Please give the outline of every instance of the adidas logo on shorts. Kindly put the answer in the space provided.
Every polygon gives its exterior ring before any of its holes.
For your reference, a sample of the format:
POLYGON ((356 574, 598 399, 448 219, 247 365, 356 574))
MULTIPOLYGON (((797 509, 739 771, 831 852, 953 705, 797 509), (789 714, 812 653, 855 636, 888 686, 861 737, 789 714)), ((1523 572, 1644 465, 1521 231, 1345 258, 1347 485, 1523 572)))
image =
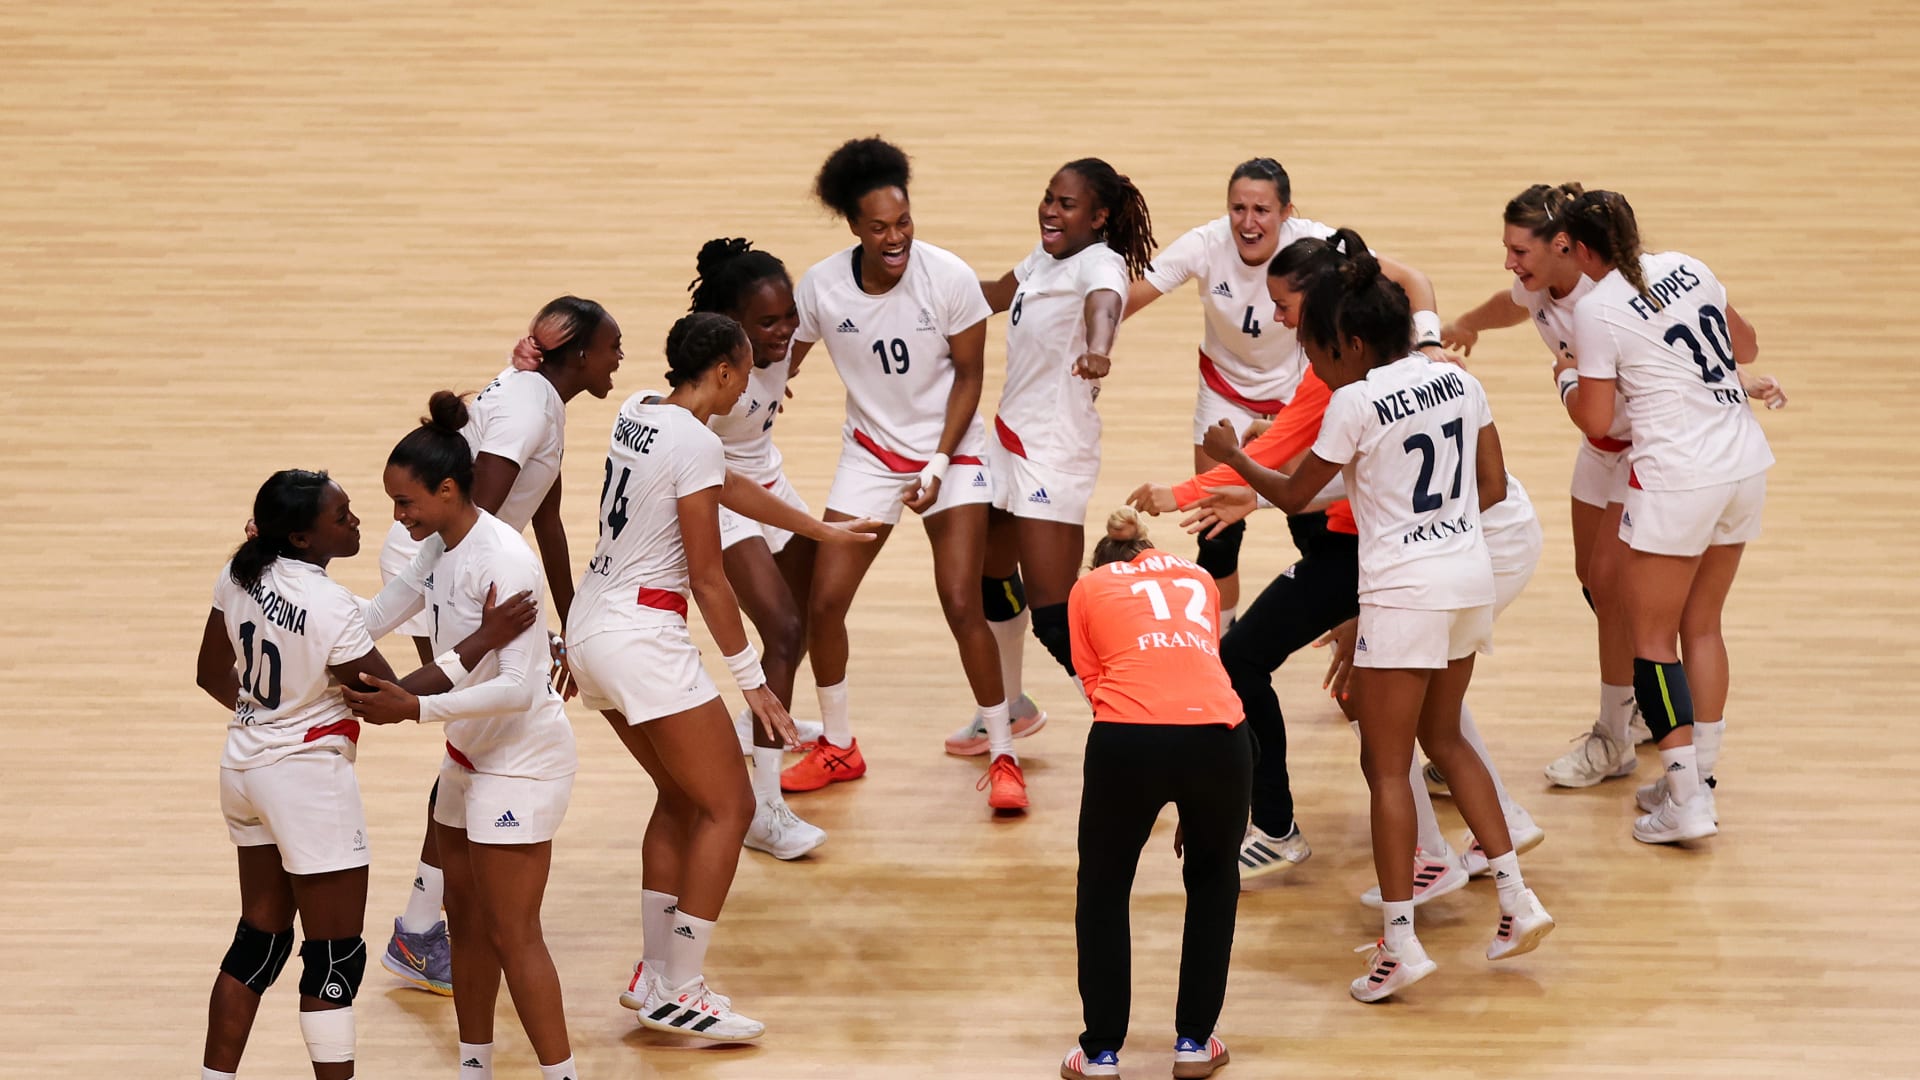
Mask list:
POLYGON ((1046 505, 1050 505, 1050 499, 1043 486, 1030 494, 1027 501, 1037 504, 1046 505))
POLYGON ((1213 295, 1231 298, 1233 294, 1227 283, 1222 281, 1215 285, 1211 291, 1213 295))
POLYGON ((509 828, 520 827, 520 823, 514 816, 510 810, 501 815, 494 823, 496 828, 509 828))
POLYGON ((851 319, 847 317, 837 328, 837 332, 844 333, 857 333, 858 329, 851 319))
POLYGON ((695 935, 691 927, 684 925, 679 925, 674 928, 674 933, 678 936, 690 939, 694 938, 695 935))
POLYGON ((988 481, 986 475, 983 471, 976 470, 971 481, 972 486, 978 488, 988 486, 988 481))
POLYGON ((1368 651, 1368 646, 1363 636, 1357 639, 1355 648, 1357 653, 1358 652, 1368 651))

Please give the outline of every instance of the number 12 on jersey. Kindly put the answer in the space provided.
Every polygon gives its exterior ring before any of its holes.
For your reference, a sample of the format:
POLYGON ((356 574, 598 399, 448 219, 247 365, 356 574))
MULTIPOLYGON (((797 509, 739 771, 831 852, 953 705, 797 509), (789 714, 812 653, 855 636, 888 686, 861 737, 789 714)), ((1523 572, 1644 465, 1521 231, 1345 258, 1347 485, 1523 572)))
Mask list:
MULTIPOLYGON (((1189 594, 1182 616, 1189 622, 1209 631, 1213 630, 1213 624, 1206 614, 1207 600, 1205 587, 1198 579, 1180 578, 1169 581, 1172 586, 1189 594)), ((1159 621, 1171 621, 1172 613, 1168 601, 1159 581, 1148 579, 1134 583, 1129 590, 1135 595, 1146 595, 1155 618, 1159 621)))

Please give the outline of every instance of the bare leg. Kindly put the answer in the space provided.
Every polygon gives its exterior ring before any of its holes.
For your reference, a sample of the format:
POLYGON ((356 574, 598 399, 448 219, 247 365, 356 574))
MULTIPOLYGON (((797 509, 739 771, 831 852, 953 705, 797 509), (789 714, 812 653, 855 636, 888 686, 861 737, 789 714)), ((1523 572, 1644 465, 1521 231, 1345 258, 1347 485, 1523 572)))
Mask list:
MULTIPOLYGON (((283 871, 278 846, 264 845, 237 848, 242 920, 255 929, 271 934, 291 930, 296 905, 290 876, 283 871)), ((210 995, 208 1027, 202 1064, 219 1072, 237 1072, 262 997, 224 970, 217 975, 210 995)))

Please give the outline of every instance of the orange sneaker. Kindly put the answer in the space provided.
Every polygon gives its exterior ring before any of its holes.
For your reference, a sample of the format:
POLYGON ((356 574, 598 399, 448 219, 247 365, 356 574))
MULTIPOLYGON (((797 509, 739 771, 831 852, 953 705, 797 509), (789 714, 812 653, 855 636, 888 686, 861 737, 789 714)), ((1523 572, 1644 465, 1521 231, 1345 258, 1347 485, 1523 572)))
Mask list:
POLYGON ((1025 810, 1029 805, 1023 771, 1013 757, 1003 754, 994 758, 988 770, 977 785, 976 790, 989 790, 988 800, 989 806, 996 810, 1025 810))
POLYGON ((802 792, 818 790, 834 783, 854 780, 865 776, 867 766, 855 740, 846 748, 835 747, 823 738, 810 746, 801 760, 781 772, 781 789, 786 792, 802 792))

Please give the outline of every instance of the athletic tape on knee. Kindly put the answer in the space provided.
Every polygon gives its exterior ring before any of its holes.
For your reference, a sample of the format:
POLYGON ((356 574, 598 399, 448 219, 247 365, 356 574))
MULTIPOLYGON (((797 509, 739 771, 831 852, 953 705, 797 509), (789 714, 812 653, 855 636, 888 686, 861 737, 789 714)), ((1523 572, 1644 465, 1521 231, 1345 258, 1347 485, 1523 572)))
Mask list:
POLYGON ((241 982, 257 994, 263 994, 279 976, 292 952, 294 934, 291 928, 275 933, 258 930, 242 920, 237 925, 234 940, 221 963, 220 970, 241 982))
POLYGON ((1636 657, 1634 661, 1634 687, 1639 708, 1656 744, 1678 728, 1691 726, 1694 721, 1689 685, 1682 664, 1656 662, 1636 657))
POLYGON ((1583 597, 1589 609, 1597 614, 1597 609, 1590 588, 1583 586, 1581 590, 1583 597))
POLYGON ((366 951, 364 938, 350 938, 304 941, 300 950, 303 963, 303 971, 299 987, 301 994, 331 1004, 350 1005, 357 994, 365 971, 366 951))
POLYGON ((1067 671, 1070 676, 1074 674, 1071 653, 1071 637, 1068 621, 1068 604, 1062 603, 1031 608, 1033 633, 1047 650, 1067 671))
POLYGON ((1017 571, 1007 579, 988 576, 980 578, 985 618, 990 622, 1004 622, 1016 618, 1027 606, 1022 579, 1017 571))
POLYGON ((1212 538, 1201 537, 1198 541, 1198 552, 1195 562, 1217 579, 1233 576, 1238 570, 1238 558, 1247 523, 1243 520, 1228 527, 1212 538))
POLYGON ((354 1061, 356 1036, 354 1014, 352 1007, 301 1012, 299 1016, 301 1030, 311 1061, 318 1064, 354 1061))

